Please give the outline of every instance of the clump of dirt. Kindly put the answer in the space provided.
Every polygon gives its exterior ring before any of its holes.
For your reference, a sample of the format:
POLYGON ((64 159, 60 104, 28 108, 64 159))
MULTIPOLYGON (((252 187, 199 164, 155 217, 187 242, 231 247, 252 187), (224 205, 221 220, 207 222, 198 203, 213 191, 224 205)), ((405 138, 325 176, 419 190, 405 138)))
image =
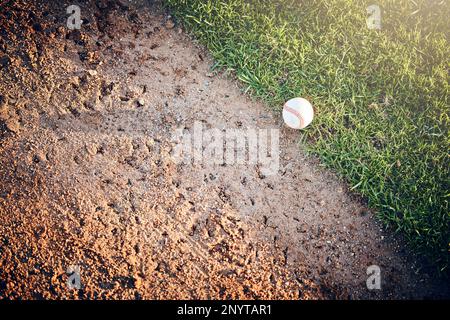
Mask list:
POLYGON ((246 98, 228 75, 211 73, 212 61, 157 4, 143 1, 84 1, 81 6, 83 23, 81 30, 68 30, 65 25, 67 17, 65 9, 71 3, 18 0, 3 2, 0 12, 0 65, 2 76, 0 89, 0 297, 16 299, 68 298, 183 299, 314 299, 347 298, 415 298, 448 296, 448 288, 424 272, 415 272, 420 266, 412 255, 402 251, 402 246, 373 219, 373 214, 332 174, 322 169, 317 161, 299 150, 299 134, 284 128, 279 119, 261 104, 246 98), (177 129, 191 130, 197 120, 206 128, 280 128, 280 169, 276 175, 265 175, 258 166, 184 164, 173 161, 174 133, 177 129), (368 291, 366 268, 378 264, 382 272, 382 290, 368 291), (73 265, 80 271, 81 289, 68 286, 73 265))

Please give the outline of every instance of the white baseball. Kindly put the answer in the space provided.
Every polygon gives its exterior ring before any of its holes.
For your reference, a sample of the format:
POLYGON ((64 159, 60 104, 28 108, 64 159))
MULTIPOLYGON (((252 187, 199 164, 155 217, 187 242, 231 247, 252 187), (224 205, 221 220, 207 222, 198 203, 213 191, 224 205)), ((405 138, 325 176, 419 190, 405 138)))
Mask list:
POLYGON ((306 99, 302 98, 293 98, 285 103, 282 114, 285 124, 289 127, 295 129, 302 129, 308 126, 312 122, 314 115, 313 107, 306 99))

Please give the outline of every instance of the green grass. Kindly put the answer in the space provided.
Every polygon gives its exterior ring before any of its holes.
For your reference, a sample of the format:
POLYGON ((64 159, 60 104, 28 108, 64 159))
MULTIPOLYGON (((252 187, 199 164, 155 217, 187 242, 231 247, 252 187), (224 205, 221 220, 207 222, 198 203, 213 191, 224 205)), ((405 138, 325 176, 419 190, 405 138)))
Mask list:
POLYGON ((419 254, 423 255, 444 273, 448 273, 450 236, 449 189, 449 67, 450 48, 448 44, 448 33, 450 29, 450 1, 407 0, 306 0, 274 1, 240 0, 218 1, 208 0, 166 0, 171 12, 210 50, 216 62, 215 67, 233 71, 251 94, 263 100, 278 111, 289 98, 300 96, 308 98, 314 104, 316 115, 313 123, 305 132, 309 150, 318 155, 324 164, 332 168, 348 180, 353 190, 365 196, 370 207, 378 209, 380 219, 400 231, 419 254), (367 5, 378 3, 382 11, 382 30, 371 30, 366 27, 367 5))

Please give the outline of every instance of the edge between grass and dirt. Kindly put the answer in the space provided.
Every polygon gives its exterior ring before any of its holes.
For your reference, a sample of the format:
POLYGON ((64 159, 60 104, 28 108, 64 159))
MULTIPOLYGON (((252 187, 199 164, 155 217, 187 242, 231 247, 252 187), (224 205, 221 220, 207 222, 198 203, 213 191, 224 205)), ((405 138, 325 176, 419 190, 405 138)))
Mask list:
POLYGON ((317 155, 325 166, 333 169, 350 184, 352 191, 366 197, 368 206, 377 210, 380 220, 402 234, 417 254, 423 256, 444 275, 448 275, 450 236, 449 191, 449 103, 449 65, 450 47, 448 41, 450 3, 442 1, 377 1, 381 9, 381 30, 368 29, 366 24, 368 1, 339 0, 327 1, 298 0, 262 2, 250 0, 211 1, 187 0, 178 1, 166 0, 165 6, 211 53, 216 62, 214 68, 231 70, 245 86, 245 91, 262 100, 278 112, 285 101, 296 96, 304 96, 313 103, 316 115, 313 124, 301 133, 308 145, 308 151, 317 155))

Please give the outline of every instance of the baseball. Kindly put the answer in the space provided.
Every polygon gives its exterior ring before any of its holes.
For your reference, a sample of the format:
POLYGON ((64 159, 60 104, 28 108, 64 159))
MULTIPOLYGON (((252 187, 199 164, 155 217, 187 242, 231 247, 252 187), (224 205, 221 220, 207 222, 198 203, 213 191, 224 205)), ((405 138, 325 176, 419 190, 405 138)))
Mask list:
POLYGON ((308 126, 312 122, 314 115, 313 107, 306 99, 302 98, 293 98, 285 103, 282 114, 285 124, 289 127, 295 129, 302 129, 308 126))

